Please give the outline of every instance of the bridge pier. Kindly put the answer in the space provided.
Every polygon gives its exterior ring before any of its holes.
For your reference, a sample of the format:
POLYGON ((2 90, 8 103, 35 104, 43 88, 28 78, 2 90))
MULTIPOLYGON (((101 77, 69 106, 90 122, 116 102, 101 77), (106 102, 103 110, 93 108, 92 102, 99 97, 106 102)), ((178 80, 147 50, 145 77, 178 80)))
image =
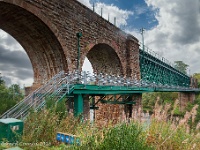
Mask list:
MULTIPOLYGON (((138 111, 138 109, 140 109, 142 105, 142 94, 140 93, 136 94, 134 94, 132 98, 132 100, 136 102, 135 106, 134 104, 133 107, 133 109, 132 107, 133 111, 138 111)), ((133 116, 132 115, 132 117, 133 117, 133 116)))
MULTIPOLYGON (((130 104, 104 104, 99 102, 97 105, 100 108, 97 110, 95 110, 95 121, 98 126, 103 127, 104 127, 110 124, 116 124, 120 122, 128 121, 129 119, 134 118, 133 114, 135 114, 135 112, 139 112, 138 111, 141 107, 142 94, 133 94, 128 98, 128 102, 135 102, 135 104, 134 105, 130 104)), ((98 99, 99 98, 95 98, 96 102, 98 99)), ((118 96, 116 95, 116 97, 120 97, 118 96)), ((108 98, 109 100, 109 95, 108 98)))
POLYGON ((142 95, 143 94, 138 94, 140 93, 132 95, 129 99, 129 101, 133 101, 136 103, 134 105, 126 104, 124 108, 124 111, 127 119, 136 117, 134 116, 135 112, 138 112, 141 107, 142 95))
POLYGON ((26 87, 25 88, 25 96, 27 96, 40 87, 41 87, 41 84, 35 84, 35 82, 32 86, 26 87))
POLYGON ((86 95, 84 97, 83 106, 84 104, 83 113, 84 120, 89 120, 90 118, 90 104, 89 97, 90 96, 86 95))
POLYGON ((180 107, 180 110, 183 111, 187 105, 189 101, 190 102, 193 103, 195 99, 195 93, 193 92, 180 92, 178 93, 178 97, 180 104, 179 103, 180 107))

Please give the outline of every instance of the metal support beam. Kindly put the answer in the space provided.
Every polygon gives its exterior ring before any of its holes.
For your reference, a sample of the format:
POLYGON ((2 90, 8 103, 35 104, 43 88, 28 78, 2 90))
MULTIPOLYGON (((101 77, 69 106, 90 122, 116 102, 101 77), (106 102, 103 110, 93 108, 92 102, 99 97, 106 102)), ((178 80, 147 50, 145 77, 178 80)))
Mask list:
POLYGON ((78 94, 74 96, 74 116, 76 117, 82 114, 83 114, 83 98, 82 94, 78 94))

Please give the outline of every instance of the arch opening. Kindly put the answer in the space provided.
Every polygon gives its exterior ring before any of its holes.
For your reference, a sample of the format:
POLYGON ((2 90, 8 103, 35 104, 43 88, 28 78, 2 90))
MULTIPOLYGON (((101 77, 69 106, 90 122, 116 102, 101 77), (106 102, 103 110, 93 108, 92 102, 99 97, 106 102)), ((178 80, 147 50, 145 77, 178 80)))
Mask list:
POLYGON ((106 44, 101 44, 103 43, 99 44, 98 44, 92 47, 90 51, 88 52, 87 56, 88 60, 92 63, 91 64, 94 71, 95 72, 100 73, 104 73, 116 75, 121 75, 123 74, 122 67, 120 60, 117 54, 113 48, 106 44))
POLYGON ((89 73, 93 74, 94 73, 91 63, 88 59, 87 57, 86 57, 83 63, 82 70, 83 71, 89 72, 89 73))
POLYGON ((26 10, 16 5, 10 4, 4 2, 0 2, 0 29, 1 29, 8 33, 12 36, 19 42, 26 52, 31 62, 34 74, 34 84, 39 85, 45 82, 61 70, 68 71, 66 59, 63 49, 56 36, 44 22, 33 14, 26 10))

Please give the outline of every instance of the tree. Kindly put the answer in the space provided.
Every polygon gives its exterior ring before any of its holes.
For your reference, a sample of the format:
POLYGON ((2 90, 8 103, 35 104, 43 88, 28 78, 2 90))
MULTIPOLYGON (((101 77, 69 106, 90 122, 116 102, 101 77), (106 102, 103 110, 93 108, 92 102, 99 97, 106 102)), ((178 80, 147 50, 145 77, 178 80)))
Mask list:
POLYGON ((20 89, 19 85, 15 84, 10 86, 11 87, 6 87, 5 82, 1 77, 0 79, 0 104, 1 102, 0 109, 0 115, 4 113, 6 111, 12 107, 21 100, 22 100, 24 96, 23 95, 20 89))
POLYGON ((2 79, 1 74, 0 72, 0 85, 5 85, 5 81, 2 79))
POLYGON ((200 73, 195 73, 194 75, 193 73, 193 77, 198 80, 198 88, 200 88, 200 73))
POLYGON ((145 111, 149 111, 150 113, 153 112, 153 109, 157 100, 158 100, 158 96, 159 98, 159 103, 160 105, 164 105, 168 103, 169 104, 173 105, 174 101, 178 98, 178 93, 176 92, 154 92, 150 93, 146 93, 142 94, 142 100, 143 110, 145 111))
POLYGON ((175 69, 176 69, 185 74, 187 74, 187 71, 188 65, 186 64, 182 61, 177 61, 173 62, 175 63, 175 69))

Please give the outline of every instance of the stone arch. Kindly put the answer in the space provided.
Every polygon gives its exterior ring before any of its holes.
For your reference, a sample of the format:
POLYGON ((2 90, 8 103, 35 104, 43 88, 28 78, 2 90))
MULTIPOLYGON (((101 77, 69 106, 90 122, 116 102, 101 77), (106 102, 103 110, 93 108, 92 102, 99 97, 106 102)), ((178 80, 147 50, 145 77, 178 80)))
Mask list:
POLYGON ((63 49, 63 43, 61 39, 56 28, 49 21, 49 20, 42 16, 38 9, 32 5, 29 4, 24 1, 15 0, 11 0, 8 2, 0 2, 0 28, 2 29, 14 37, 22 46, 25 50, 29 57, 33 67, 34 77, 34 83, 40 84, 44 81, 49 79, 55 74, 62 70, 68 71, 68 68, 65 55, 63 49))
POLYGON ((107 44, 103 43, 100 43, 93 45, 90 49, 85 56, 86 56, 91 63, 91 64, 93 68, 94 72, 101 73, 99 72, 107 73, 111 74, 120 75, 124 74, 124 72, 120 58, 116 52, 116 51, 114 48, 107 44))

